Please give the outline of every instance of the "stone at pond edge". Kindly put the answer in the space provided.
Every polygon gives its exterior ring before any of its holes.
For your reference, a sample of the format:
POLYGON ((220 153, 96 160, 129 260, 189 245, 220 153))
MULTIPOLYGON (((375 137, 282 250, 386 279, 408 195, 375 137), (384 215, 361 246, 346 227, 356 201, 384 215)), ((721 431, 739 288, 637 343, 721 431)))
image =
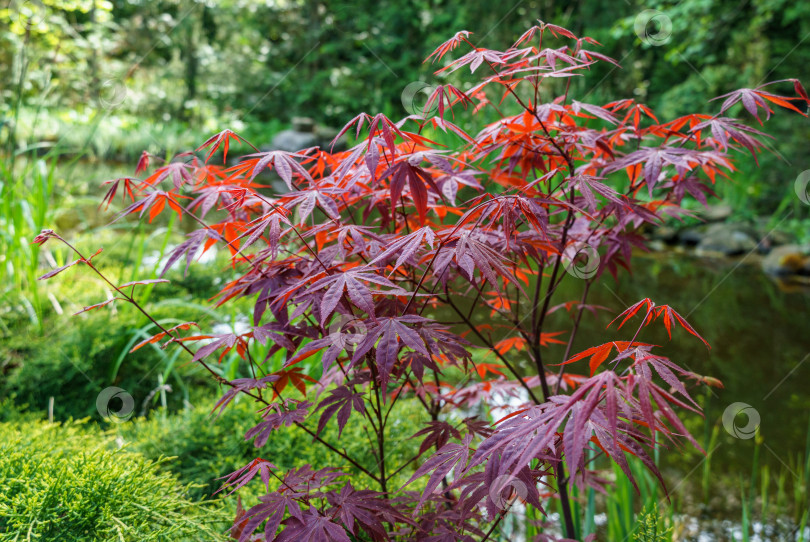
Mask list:
POLYGON ((732 215, 733 211, 732 206, 725 204, 720 204, 716 205, 711 205, 695 213, 699 216, 699 217, 707 222, 718 222, 726 220, 732 215))
POLYGON ((326 151, 340 152, 347 149, 346 137, 341 137, 332 147, 332 142, 340 131, 327 127, 316 125, 312 119, 297 116, 293 121, 292 129, 284 130, 275 135, 268 148, 262 150, 280 150, 288 152, 295 152, 307 148, 316 146, 326 151))
POLYGON ((676 244, 678 242, 679 232, 674 228, 667 226, 659 226, 651 230, 650 235, 651 239, 663 242, 670 245, 676 244))
POLYGON ((678 232, 678 239, 683 245, 690 246, 694 246, 698 245, 703 238, 703 234, 698 227, 691 227, 690 228, 686 228, 678 232))
POLYGON ((762 265, 763 271, 771 275, 782 277, 794 275, 803 276, 810 276, 810 256, 808 256, 808 248, 797 245, 785 245, 774 248, 763 260, 762 265))
POLYGON ((293 130, 283 130, 275 135, 272 140, 268 150, 279 150, 287 152, 294 152, 318 145, 315 133, 300 132, 293 130))
POLYGON ((741 255, 752 251, 758 248, 756 231, 751 227, 744 224, 738 224, 716 223, 708 226, 702 238, 697 245, 696 250, 703 253, 719 253, 728 256, 741 255))

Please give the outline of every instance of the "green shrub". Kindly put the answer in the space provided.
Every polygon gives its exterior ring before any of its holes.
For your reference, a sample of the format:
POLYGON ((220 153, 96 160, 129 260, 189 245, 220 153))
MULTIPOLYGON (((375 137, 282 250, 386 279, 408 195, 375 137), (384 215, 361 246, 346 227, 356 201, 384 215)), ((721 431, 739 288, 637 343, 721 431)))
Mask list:
MULTIPOLYGON (((180 482, 197 485, 190 491, 193 498, 209 497, 221 487, 222 481, 217 479, 244 466, 257 457, 262 457, 282 468, 294 468, 309 464, 316 464, 325 452, 323 447, 313 442, 311 437, 301 430, 274 432, 264 447, 257 449, 243 435, 258 422, 259 416, 255 411, 255 405, 238 399, 228 406, 219 418, 214 419, 208 406, 215 401, 209 398, 199 401, 204 406, 170 415, 156 414, 147 419, 133 419, 115 428, 117 435, 126 442, 129 449, 155 459, 165 455, 175 458, 164 466, 177 474, 180 482)), ((413 400, 401 400, 392 416, 389 454, 406 458, 411 457, 418 448, 419 440, 409 438, 419 430, 417 414, 421 414, 413 400)), ((341 444, 355 457, 360 458, 365 465, 374 465, 375 461, 366 435, 359 424, 350 424, 344 429, 341 444)), ((328 424, 322 435, 329 442, 338 443, 336 424, 328 424)), ((394 479, 393 485, 404 483, 413 473, 407 469, 394 479)), ((349 465, 343 465, 344 472, 356 473, 349 465)), ((240 493, 247 503, 252 493, 240 493)), ((259 484, 248 487, 248 491, 264 487, 259 484)))
POLYGON ((19 424, 0 424, 0 541, 43 540, 77 541, 91 540, 147 541, 158 540, 221 540, 228 517, 210 503, 195 503, 189 499, 189 488, 180 486, 175 477, 161 469, 167 460, 151 461, 138 454, 114 448, 109 437, 89 431, 79 423, 61 425, 42 422, 26 422, 19 424))
MULTIPOLYGON (((116 314, 99 311, 87 313, 84 318, 63 319, 49 322, 50 328, 45 335, 29 334, 13 334, 5 339, 0 347, 0 356, 5 359, 4 377, 0 381, 0 397, 15 395, 17 404, 28 404, 29 408, 42 412, 47 408, 49 397, 54 397, 54 417, 58 420, 91 416, 97 419, 96 400, 102 389, 113 385, 124 389, 134 398, 136 414, 140 411, 142 402, 158 384, 158 375, 163 373, 172 359, 159 349, 143 348, 123 359, 121 355, 128 350, 135 333, 148 324, 126 306, 116 314)), ((201 369, 196 366, 184 366, 184 360, 174 363, 175 379, 166 381, 173 385, 175 393, 168 394, 169 405, 175 408, 182 408, 184 396, 182 389, 195 385, 210 388, 209 380, 202 377, 201 369)), ((176 307, 166 307, 165 311, 156 311, 157 318, 171 318, 176 321, 183 317, 176 307)), ((151 327, 147 336, 157 332, 151 327)))
POLYGON ((191 491, 192 497, 199 498, 212 495, 221 486, 216 479, 243 466, 256 457, 257 453, 251 443, 244 440, 244 433, 253 425, 250 421, 256 419, 256 415, 243 403, 230 408, 218 419, 214 421, 210 415, 210 409, 202 408, 189 409, 175 414, 158 413, 148 418, 137 418, 115 427, 116 434, 127 443, 127 448, 153 459, 163 456, 175 457, 172 462, 163 466, 176 474, 182 483, 196 485, 191 491))

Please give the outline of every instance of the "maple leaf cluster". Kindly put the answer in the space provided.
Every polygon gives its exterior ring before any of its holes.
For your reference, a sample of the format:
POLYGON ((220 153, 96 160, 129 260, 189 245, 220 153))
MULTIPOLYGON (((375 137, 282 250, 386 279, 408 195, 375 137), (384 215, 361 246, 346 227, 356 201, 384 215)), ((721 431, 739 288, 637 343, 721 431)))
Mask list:
MULTIPOLYGON (((680 205, 687 196, 705 203, 714 182, 735 172, 731 153, 742 150, 756 156, 766 134, 725 114, 738 103, 760 123, 776 105, 801 116, 809 100, 799 81, 790 80, 797 96, 780 96, 760 87, 727 94, 718 114, 692 114, 662 124, 648 106, 629 99, 598 105, 573 100, 565 80, 584 76, 595 62, 616 62, 591 49, 600 44, 555 25, 539 22, 503 52, 476 47, 469 32, 459 32, 428 57, 446 64, 439 73, 468 69, 478 79, 468 91, 444 83, 431 95, 424 113, 399 120, 363 113, 351 120, 337 137, 351 131, 357 143, 342 153, 319 148, 250 153, 232 168, 214 162, 236 144, 256 148, 230 129, 210 137, 200 148, 154 167, 149 177, 114 180, 104 200, 109 205, 121 183, 130 202, 119 214, 153 218, 167 209, 199 226, 170 253, 163 273, 183 260, 186 267, 215 244, 228 251, 240 277, 223 286, 216 303, 245 297, 254 305, 250 329, 237 334, 177 336, 193 323, 162 332, 142 344, 165 340, 190 350, 193 361, 209 367, 231 351, 243 358, 249 370, 244 378, 220 381, 228 388, 214 409, 223 410, 238 396, 260 403, 259 421, 246 435, 261 450, 274 430, 302 430, 324 446, 324 465, 285 471, 274 464, 273 450, 226 477, 225 487, 235 491, 258 476, 265 492, 258 504, 239 512, 230 535, 239 540, 356 540, 428 540, 432 541, 487 540, 516 498, 544 512, 555 498, 562 503, 561 532, 573 538, 570 485, 603 486, 592 457, 605 457, 617 463, 635 485, 627 456, 637 456, 664 484, 650 451, 661 444, 699 446, 675 412, 700 412, 683 380, 710 381, 687 371, 636 338, 645 326, 657 321, 700 338, 697 331, 670 307, 644 300, 624 312, 622 324, 644 315, 633 335, 570 355, 582 314, 605 309, 586 302, 591 282, 631 267, 633 249, 645 247, 639 229, 687 213, 680 205), (424 428, 414 435, 419 444, 412 459, 385 454, 395 403, 406 398, 424 407, 424 428), (350 421, 365 427, 376 463, 366 465, 321 434, 333 422, 340 435, 350 421), (599 256, 595 273, 581 280, 566 274, 564 255, 585 245, 599 256), (458 118, 471 105, 470 115, 489 108, 500 118, 471 135, 458 118), (561 280, 581 281, 583 298, 551 306, 561 280), (572 329, 549 329, 547 316, 560 309, 571 314, 572 329), (430 140, 440 130, 458 138, 451 149, 430 140), (549 360, 545 349, 553 344, 566 345, 564 358, 549 360), (406 487, 391 487, 396 475, 412 474, 406 487), (583 375, 568 372, 584 358, 590 361, 583 375), (266 359, 253 358, 256 343, 268 346, 266 359), (281 368, 269 365, 280 354, 285 360, 281 368), (558 97, 540 103, 541 91, 558 97)), ((151 156, 143 155, 135 175, 148 171, 151 156)))

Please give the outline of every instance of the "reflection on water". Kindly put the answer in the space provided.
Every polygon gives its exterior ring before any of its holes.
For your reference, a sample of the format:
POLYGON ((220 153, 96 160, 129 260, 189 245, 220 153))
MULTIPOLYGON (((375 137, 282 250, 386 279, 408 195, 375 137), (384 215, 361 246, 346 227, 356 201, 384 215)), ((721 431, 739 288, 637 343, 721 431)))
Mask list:
MULTIPOLYGON (((748 487, 752 476, 756 443, 753 430, 758 417, 760 441, 757 464, 770 469, 770 499, 775 500, 777 478, 784 475, 786 502, 780 513, 795 514, 791 487, 805 484, 803 466, 810 413, 810 334, 807 329, 810 312, 810 293, 804 289, 785 290, 765 275, 755 263, 749 261, 700 259, 687 254, 638 255, 632 275, 622 274, 618 283, 607 275, 591 287, 590 303, 610 308, 596 316, 585 313, 572 353, 613 340, 631 340, 641 317, 637 317, 620 330, 604 328, 618 312, 647 296, 659 304, 669 304, 685 317, 711 345, 711 351, 683 329, 674 329, 671 341, 662 325, 653 325, 640 332, 639 340, 663 346, 658 351, 692 372, 721 379, 725 388, 694 387, 694 397, 705 407, 706 419, 686 412, 681 415, 692 433, 713 454, 708 468, 703 455, 690 449, 664 451, 661 455, 662 469, 679 513, 689 514, 692 534, 682 531, 679 540, 736 540, 741 516, 741 486, 748 487), (712 444, 709 439, 715 427, 717 438, 712 444), (721 420, 728 408, 726 428, 721 420), (702 484, 707 483, 708 493, 704 496, 702 484)), ((583 282, 571 277, 563 282, 551 305, 580 299, 583 282)), ((546 331, 570 330, 573 322, 562 309, 550 316, 546 331)), ((765 531, 777 526, 774 517, 763 529, 759 540, 796 539, 782 534, 770 536, 765 531)), ((565 346, 553 345, 545 358, 554 364, 562 360, 565 346)), ((587 373, 587 362, 570 366, 572 372, 587 373)), ((754 485, 755 496, 761 494, 761 467, 754 485)))
MULTIPOLYGON (((711 351, 682 329, 673 330, 673 340, 669 340, 663 326, 652 326, 642 331, 639 339, 663 346, 660 351, 688 370, 721 379, 724 389, 710 388, 705 406, 709 424, 721 423, 724 411, 736 402, 750 405, 749 413, 760 418, 759 428, 765 450, 762 461, 775 467, 804 452, 810 413, 810 394, 806 391, 810 373, 810 334, 807 329, 807 317, 810 313, 810 295, 801 291, 785 292, 754 265, 728 260, 708 260, 678 254, 637 258, 633 276, 625 275, 618 284, 608 277, 592 288, 591 302, 619 310, 647 296, 657 303, 670 305, 680 312, 712 346, 711 351)), ((748 420, 743 412, 734 420, 739 439, 723 430, 712 467, 719 472, 750 475, 751 454, 754 444, 753 435, 745 431, 748 420)), ((604 326, 613 316, 604 315, 597 319, 583 319, 583 328, 576 342, 574 351, 612 339, 630 339, 635 328, 605 330, 604 326)), ((698 437, 702 432, 703 422, 693 427, 698 437)))

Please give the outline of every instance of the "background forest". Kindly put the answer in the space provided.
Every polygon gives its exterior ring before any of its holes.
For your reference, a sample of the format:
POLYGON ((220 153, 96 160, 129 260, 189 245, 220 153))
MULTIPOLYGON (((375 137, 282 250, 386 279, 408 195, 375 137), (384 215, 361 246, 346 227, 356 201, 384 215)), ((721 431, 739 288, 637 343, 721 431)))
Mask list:
MULTIPOLYGON (((618 96, 633 96, 669 119, 732 88, 748 87, 802 73, 810 59, 805 43, 809 30, 810 5, 784 0, 700 0, 628 2, 589 1, 447 2, 403 2, 369 1, 345 2, 47 1, 12 2, 2 14, 2 125, 7 143, 18 149, 31 145, 61 153, 87 152, 94 157, 121 161, 139 156, 142 150, 176 150, 190 146, 191 135, 225 125, 244 130, 247 138, 265 141, 299 115, 328 126, 340 126, 359 111, 379 111, 393 116, 404 113, 401 96, 407 84, 420 80, 431 86, 443 82, 421 66, 423 61, 450 28, 470 30, 484 45, 503 43, 524 32, 528 21, 540 16, 601 42, 601 52, 619 61, 622 69, 603 62, 590 77, 571 83, 583 85, 590 101, 602 103, 618 96), (666 12, 664 47, 642 42, 634 30, 637 17, 644 9, 666 12)), ((761 173, 741 177, 735 204, 739 212, 772 213, 783 199, 785 184, 810 165, 806 154, 807 128, 779 118, 779 154, 763 156, 761 173)))

